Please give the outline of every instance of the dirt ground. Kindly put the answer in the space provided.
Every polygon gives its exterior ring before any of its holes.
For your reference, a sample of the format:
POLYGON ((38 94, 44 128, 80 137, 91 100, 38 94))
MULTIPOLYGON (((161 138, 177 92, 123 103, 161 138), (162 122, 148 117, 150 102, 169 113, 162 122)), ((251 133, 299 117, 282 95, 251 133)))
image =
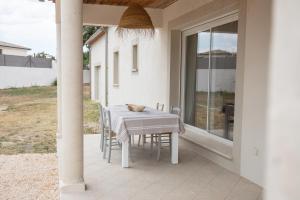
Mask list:
MULTIPOLYGON (((0 90, 0 154, 5 154, 34 153, 54 153, 56 149, 56 88, 55 86, 51 86, 47 87, 41 87, 19 88, 6 89, 0 90)), ((98 129, 98 105, 90 100, 90 87, 85 85, 84 90, 84 133, 96 133, 98 129)))

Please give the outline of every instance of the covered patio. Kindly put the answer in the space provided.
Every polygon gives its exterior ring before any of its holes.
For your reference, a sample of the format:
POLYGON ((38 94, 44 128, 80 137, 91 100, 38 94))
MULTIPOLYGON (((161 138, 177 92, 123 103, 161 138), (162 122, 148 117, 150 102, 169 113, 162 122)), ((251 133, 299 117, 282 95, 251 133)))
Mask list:
MULTIPOLYGON (((113 26, 117 25, 122 14, 131 1, 69 0, 55 0, 56 8, 57 38, 58 90, 58 112, 57 145, 61 199, 159 199, 258 200, 262 199, 262 186, 266 192, 265 196, 267 200, 299 200, 298 186, 300 182, 298 172, 300 162, 299 153, 300 149, 298 129, 300 108, 299 103, 300 95, 299 72, 300 30, 298 24, 300 15, 297 9, 300 3, 296 0, 283 1, 279 0, 268 1, 252 0, 162 0, 136 1, 146 8, 158 33, 155 41, 157 45, 159 58, 148 58, 147 62, 156 61, 155 65, 160 67, 156 73, 160 75, 161 81, 153 90, 160 89, 159 96, 168 109, 172 106, 182 106, 182 87, 183 62, 182 53, 182 33, 198 26, 204 29, 207 23, 215 24, 214 20, 238 20, 238 32, 235 109, 233 141, 220 139, 189 127, 186 135, 179 139, 179 165, 170 165, 168 152, 162 152, 162 160, 158 162, 150 156, 147 147, 134 149, 133 154, 134 161, 131 168, 125 169, 121 167, 121 153, 117 151, 113 152, 111 165, 102 160, 99 148, 100 136, 83 136, 82 28, 83 25, 113 26)), ((112 103, 106 100, 104 104, 108 105, 112 103)), ((105 93, 109 92, 107 87, 105 93)))
POLYGON ((61 194, 61 200, 94 200, 98 199, 109 200, 121 199, 128 200, 149 200, 157 199, 172 200, 194 200, 198 199, 205 200, 262 200, 262 188, 251 182, 213 163, 200 155, 201 147, 184 140, 180 140, 179 155, 181 164, 177 166, 170 163, 170 160, 168 148, 163 148, 161 156, 161 160, 157 163, 155 155, 150 153, 150 144, 146 145, 144 149, 138 148, 136 144, 133 148, 133 161, 128 169, 121 168, 121 151, 113 151, 112 158, 112 163, 108 165, 107 161, 102 159, 102 155, 97 151, 99 148, 100 135, 86 135, 84 138, 84 173, 86 188, 86 192, 82 193, 75 192, 61 194))

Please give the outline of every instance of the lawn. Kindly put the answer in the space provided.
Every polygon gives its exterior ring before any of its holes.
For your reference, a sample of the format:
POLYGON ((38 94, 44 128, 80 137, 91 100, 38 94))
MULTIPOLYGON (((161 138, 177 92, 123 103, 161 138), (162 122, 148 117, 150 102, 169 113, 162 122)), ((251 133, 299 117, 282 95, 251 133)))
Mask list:
MULTIPOLYGON (((56 86, 50 86, 48 87, 13 88, 0 90, 0 154, 38 153, 51 153, 56 152, 56 86)), ((90 100, 90 86, 84 86, 84 133, 96 133, 98 129, 97 127, 98 115, 98 105, 90 100)))

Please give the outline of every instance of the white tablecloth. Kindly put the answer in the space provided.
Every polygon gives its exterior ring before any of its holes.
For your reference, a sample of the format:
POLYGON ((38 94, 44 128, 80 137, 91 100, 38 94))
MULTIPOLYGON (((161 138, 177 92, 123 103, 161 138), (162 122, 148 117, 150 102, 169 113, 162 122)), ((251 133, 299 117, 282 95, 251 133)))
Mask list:
POLYGON ((133 112, 129 111, 125 105, 119 105, 117 106, 110 106, 109 108, 111 115, 111 126, 112 130, 116 133, 118 140, 122 141, 126 141, 129 139, 129 135, 134 134, 153 134, 157 133, 158 134, 162 133, 175 132, 182 133, 184 132, 184 128, 183 124, 180 119, 177 115, 159 111, 148 107, 145 108, 144 112, 133 112))

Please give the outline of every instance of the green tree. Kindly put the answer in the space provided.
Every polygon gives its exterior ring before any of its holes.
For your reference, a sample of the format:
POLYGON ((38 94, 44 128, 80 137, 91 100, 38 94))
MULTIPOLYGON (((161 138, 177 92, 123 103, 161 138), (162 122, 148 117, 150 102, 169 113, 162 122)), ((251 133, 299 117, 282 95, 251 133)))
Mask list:
POLYGON ((87 49, 87 51, 83 52, 83 68, 86 69, 90 67, 88 67, 89 63, 89 58, 90 50, 88 45, 86 45, 86 41, 98 30, 101 28, 97 26, 83 26, 83 44, 87 49))
POLYGON ((40 53, 36 53, 32 56, 36 58, 49 58, 54 60, 55 58, 55 57, 47 53, 43 52, 38 52, 40 53))
POLYGON ((83 26, 83 42, 84 46, 86 42, 97 30, 99 30, 100 27, 96 26, 83 26))

